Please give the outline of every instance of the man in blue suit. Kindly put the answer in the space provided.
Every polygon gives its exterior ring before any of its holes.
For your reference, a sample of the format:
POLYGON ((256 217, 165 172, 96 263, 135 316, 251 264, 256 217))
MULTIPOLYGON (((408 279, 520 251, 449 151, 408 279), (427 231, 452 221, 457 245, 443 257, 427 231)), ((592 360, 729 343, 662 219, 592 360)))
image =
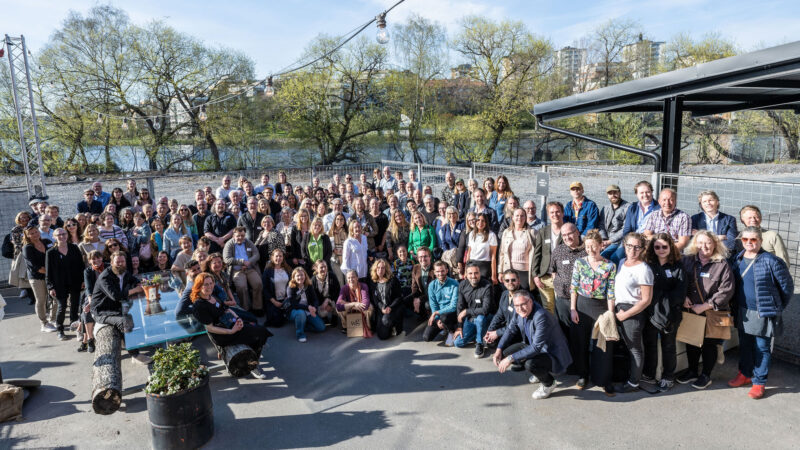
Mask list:
POLYGON ((493 360, 500 373, 504 373, 511 365, 523 365, 525 369, 532 373, 531 382, 539 381, 542 385, 531 395, 535 399, 544 399, 550 396, 556 385, 553 375, 564 373, 572 362, 567 342, 555 317, 532 299, 531 293, 523 289, 514 293, 512 302, 517 315, 508 325, 506 331, 499 342, 493 360))
POLYGON ((714 191, 708 190, 701 192, 698 196, 698 201, 703 212, 696 214, 691 217, 691 221, 692 235, 698 230, 707 230, 713 232, 730 251, 734 251, 735 242, 738 232, 735 218, 719 211, 719 197, 714 191))

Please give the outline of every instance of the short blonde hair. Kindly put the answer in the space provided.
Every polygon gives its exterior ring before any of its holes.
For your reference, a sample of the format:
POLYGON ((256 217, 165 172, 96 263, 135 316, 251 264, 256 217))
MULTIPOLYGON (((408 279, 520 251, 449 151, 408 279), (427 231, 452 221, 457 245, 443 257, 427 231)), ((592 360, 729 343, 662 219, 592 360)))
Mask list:
POLYGON ((714 252, 711 256, 710 260, 717 262, 726 260, 728 256, 728 250, 714 233, 708 230, 698 230, 696 234, 694 235, 684 251, 685 255, 693 256, 698 254, 698 249, 696 243, 697 237, 704 236, 713 241, 715 246, 714 252))

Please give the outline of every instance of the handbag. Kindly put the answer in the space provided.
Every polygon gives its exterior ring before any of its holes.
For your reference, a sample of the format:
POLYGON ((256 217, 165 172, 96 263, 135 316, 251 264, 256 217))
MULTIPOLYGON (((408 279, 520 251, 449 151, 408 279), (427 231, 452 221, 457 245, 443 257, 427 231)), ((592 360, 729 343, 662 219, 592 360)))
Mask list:
POLYGON ((3 240, 2 247, 2 257, 9 259, 14 259, 14 246, 11 239, 11 234, 6 234, 3 240))
POLYGON ((733 319, 728 311, 723 311, 709 310, 705 312, 706 319, 705 332, 705 337, 726 340, 731 338, 731 328, 733 325, 733 319))
MULTIPOLYGON (((730 327, 733 326, 733 320, 728 311, 719 311, 711 309, 705 312, 706 323, 705 324, 705 337, 726 340, 731 338, 731 334, 730 327)), ((705 302, 695 272, 694 282, 702 301, 705 302)), ((753 263, 747 268, 749 270, 753 263)))
POLYGON ((676 340, 697 347, 701 347, 705 338, 706 322, 706 317, 689 312, 683 310, 682 314, 682 318, 676 334, 676 340))

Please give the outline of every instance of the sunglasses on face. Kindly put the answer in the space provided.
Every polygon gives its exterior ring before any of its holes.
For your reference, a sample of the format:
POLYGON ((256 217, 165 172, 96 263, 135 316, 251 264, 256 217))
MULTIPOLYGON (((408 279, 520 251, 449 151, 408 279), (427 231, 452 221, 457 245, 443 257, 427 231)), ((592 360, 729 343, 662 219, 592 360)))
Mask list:
POLYGON ((512 283, 518 281, 515 279, 504 279, 503 281, 507 283, 512 283))
POLYGON ((654 245, 654 250, 668 250, 669 248, 669 246, 663 245, 654 245))
POLYGON ((759 239, 755 238, 741 238, 742 243, 757 243, 759 239))

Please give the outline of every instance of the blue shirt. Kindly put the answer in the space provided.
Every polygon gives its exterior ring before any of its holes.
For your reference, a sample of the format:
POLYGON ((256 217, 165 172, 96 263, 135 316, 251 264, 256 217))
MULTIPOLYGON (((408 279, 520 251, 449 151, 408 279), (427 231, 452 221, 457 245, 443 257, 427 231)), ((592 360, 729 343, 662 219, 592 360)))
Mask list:
POLYGON ((109 202, 111 198, 111 194, 103 191, 102 190, 100 195, 96 195, 94 196, 94 200, 100 202, 103 208, 105 208, 109 202))
POLYGON ((428 286, 428 295, 429 303, 432 313, 437 311, 442 314, 452 313, 456 311, 458 296, 458 282, 452 278, 448 277, 443 285, 438 279, 433 280, 428 286))
POLYGON ((738 263, 739 273, 744 275, 737 280, 737 290, 736 288, 739 306, 746 306, 747 310, 757 311, 758 307, 756 297, 755 286, 754 267, 747 268, 753 261, 753 259, 747 259, 743 257, 738 263), (744 273, 746 269, 748 273, 744 273))

